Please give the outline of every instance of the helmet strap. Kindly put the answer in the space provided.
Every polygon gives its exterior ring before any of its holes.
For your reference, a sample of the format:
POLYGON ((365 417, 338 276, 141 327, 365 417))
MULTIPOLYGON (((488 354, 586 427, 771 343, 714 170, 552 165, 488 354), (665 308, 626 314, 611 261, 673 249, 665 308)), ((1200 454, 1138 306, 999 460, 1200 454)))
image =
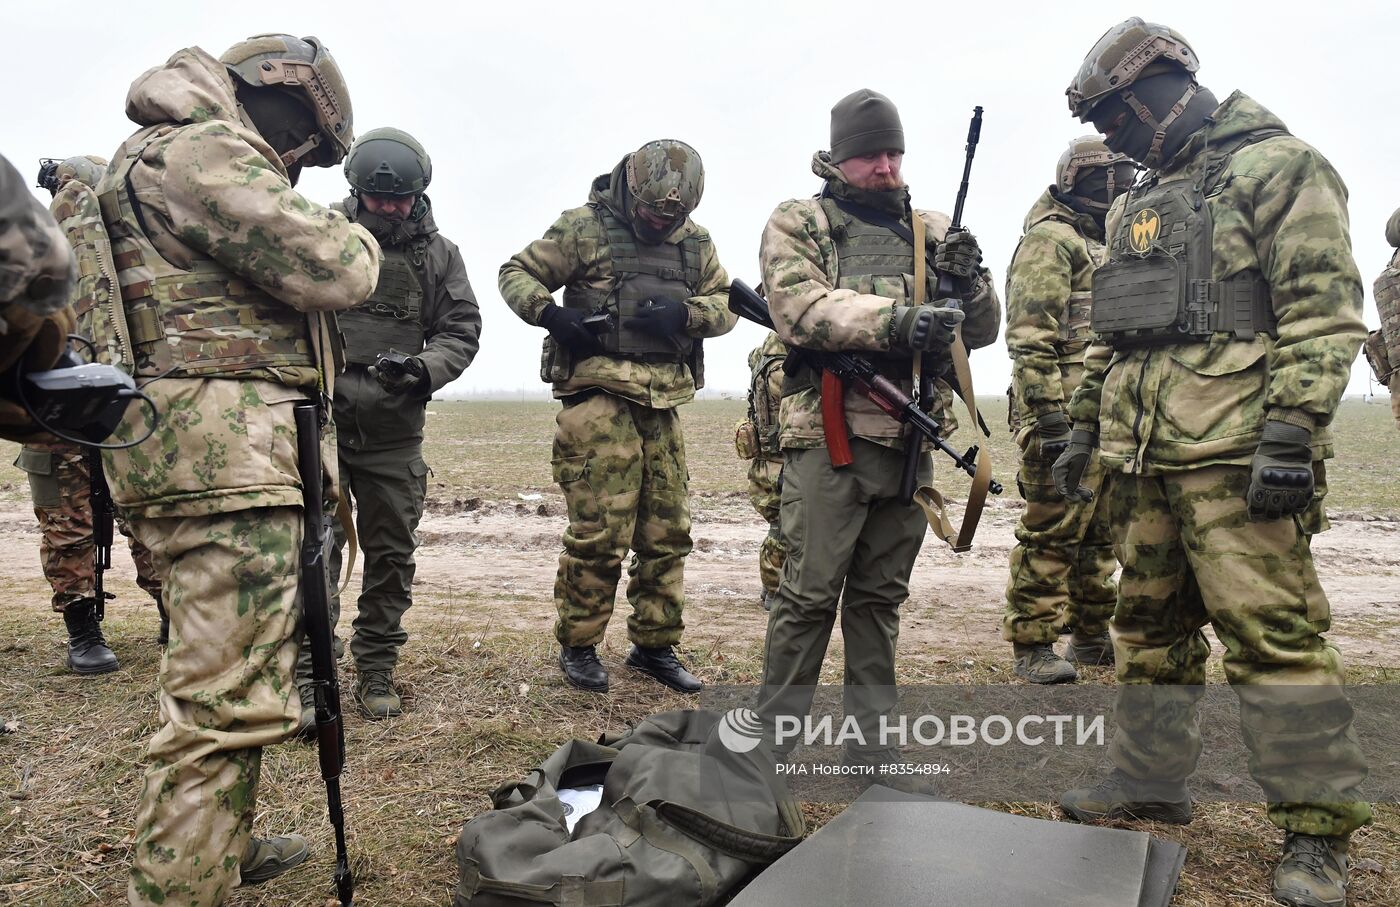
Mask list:
POLYGON ((1155 131, 1147 156, 1142 163, 1149 168, 1154 168, 1160 164, 1162 151, 1168 128, 1178 119, 1198 90, 1198 84, 1192 79, 1181 96, 1173 105, 1166 116, 1159 122, 1150 109, 1139 100, 1130 89, 1124 89, 1120 94, 1125 103, 1132 109, 1143 124, 1155 131))
POLYGON ((321 144, 322 140, 322 134, 316 130, 300 145, 282 154, 281 159, 284 165, 290 167, 321 144))

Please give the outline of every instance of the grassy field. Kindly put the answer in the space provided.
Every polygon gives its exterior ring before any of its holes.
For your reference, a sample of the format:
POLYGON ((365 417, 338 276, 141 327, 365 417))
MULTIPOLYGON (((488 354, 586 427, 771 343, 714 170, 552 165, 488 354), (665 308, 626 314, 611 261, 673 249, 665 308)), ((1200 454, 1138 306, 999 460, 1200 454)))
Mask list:
MULTIPOLYGON (((687 707, 691 702, 622 672, 625 638, 612 632, 603 654, 617 681, 607 697, 577 694, 558 679, 555 644, 546 631, 550 604, 482 585, 466 574, 456 587, 418 586, 407 622, 411 637, 396 677, 409 707, 404 717, 386 724, 348 718, 349 759, 344 780, 354 868, 365 905, 444 905, 457 879, 452 845, 462 822, 488 808, 491 789, 519 777, 570 736, 590 738, 662 710, 687 707), (523 608, 539 612, 539 633, 501 629, 496 616, 523 608)), ((0 577, 0 754, 0 903, 60 907, 123 904, 135 804, 141 787, 145 745, 156 726, 155 693, 159 665, 154 610, 127 580, 115 583, 119 599, 104 627, 122 659, 122 671, 100 679, 77 679, 63 669, 60 629, 38 572, 0 577)), ((431 498, 441 504, 476 498, 506 502, 521 494, 550 492, 549 461, 555 403, 499 402, 432 403, 426 456, 434 471, 431 498)), ((1282 837, 1255 804, 1202 805, 1190 826, 1129 825, 1185 843, 1191 853, 1174 907, 1266 905, 1269 874, 1282 837)), ((265 832, 303 831, 316 849, 311 867, 229 899, 236 907, 328 904, 332 849, 314 748, 288 743, 266 750, 256 827, 265 832)), ((1393 478, 1400 446, 1387 406, 1347 402, 1336 416, 1338 459, 1329 464, 1330 508, 1337 512, 1400 516, 1400 490, 1393 478)), ((707 683, 755 683, 760 676, 763 626, 760 612, 743 633, 706 630, 704 621, 736 607, 717 593, 691 596, 684 658, 707 683)), ((742 467, 732 452, 732 425, 745 411, 740 401, 705 401, 684 409, 693 491, 703 499, 742 497, 742 467)), ((1393 906, 1400 873, 1400 808, 1382 805, 1375 825, 1357 834, 1355 847, 1365 861, 1353 877, 1352 907, 1393 906)), ((949 646, 900 650, 900 680, 927 683, 1007 682, 1004 650, 959 651, 949 646)), ((997 476, 1012 486, 1015 461, 1005 426, 1004 402, 985 402, 997 476)), ((12 466, 13 446, 0 445, 0 501, 10 501, 11 521, 25 519, 26 481, 12 466)), ((1393 674, 1365 664, 1351 666, 1354 680, 1395 682, 1393 674)), ((1057 815, 1048 802, 997 806, 1044 819, 1057 815)), ((807 804, 807 819, 815 827, 839 811, 839 805, 807 804)), ((841 646, 834 639, 824 680, 840 682, 841 646)), ((33 545, 33 538, 10 526, 5 535, 11 544, 33 545)), ((1110 682, 1110 672, 1093 668, 1090 682, 1110 682)))

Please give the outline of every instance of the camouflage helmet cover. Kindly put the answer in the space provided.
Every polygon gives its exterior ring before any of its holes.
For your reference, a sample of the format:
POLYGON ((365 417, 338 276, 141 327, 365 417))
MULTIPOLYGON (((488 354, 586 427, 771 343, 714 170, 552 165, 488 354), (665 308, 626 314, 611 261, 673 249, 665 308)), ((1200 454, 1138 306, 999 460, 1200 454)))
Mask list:
POLYGON ((678 140, 668 139, 649 142, 628 157, 625 169, 628 189, 636 203, 645 206, 658 216, 667 219, 679 219, 694 211, 700 202, 704 186, 704 172, 700 156, 691 146, 678 140))
POLYGON ((264 34, 251 37, 230 47, 220 58, 234 77, 251 88, 278 87, 301 97, 314 113, 318 130, 299 147, 282 155, 287 166, 300 161, 311 166, 332 166, 344 159, 353 140, 352 108, 348 89, 337 64, 323 44, 315 37, 298 38, 284 34, 264 34))
POLYGON ((344 163, 344 172, 347 180, 354 189, 378 195, 415 195, 425 191, 431 181, 432 171, 431 159, 421 144, 407 132, 394 128, 385 127, 368 131, 354 143, 344 163))
POLYGON ((90 187, 94 187, 98 184, 109 163, 104 159, 93 155, 85 155, 67 158, 59 163, 55 172, 55 176, 60 187, 70 180, 76 180, 90 187))
POLYGON ((1193 74, 1199 67, 1197 56, 1182 35, 1171 28, 1132 17, 1109 29, 1091 49, 1066 92, 1070 111, 1082 122, 1088 122, 1090 110, 1103 98, 1130 85, 1155 63, 1174 64, 1193 74))
POLYGON ((1087 135, 1071 140, 1058 161, 1056 173, 1056 188, 1063 193, 1072 194, 1077 180, 1085 170, 1102 167, 1109 170, 1110 196, 1112 192, 1115 164, 1133 164, 1127 155, 1111 151, 1099 135, 1087 135))

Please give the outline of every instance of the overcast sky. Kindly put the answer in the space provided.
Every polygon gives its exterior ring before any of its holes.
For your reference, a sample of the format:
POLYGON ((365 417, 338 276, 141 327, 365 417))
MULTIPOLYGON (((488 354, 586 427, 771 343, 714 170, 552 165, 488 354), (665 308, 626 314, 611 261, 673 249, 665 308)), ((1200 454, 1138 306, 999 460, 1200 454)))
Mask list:
MULTIPOLYGON (((1178 2, 1138 4, 780 2, 514 2, 509 4, 302 2, 285 9, 151 1, 135 6, 70 0, 59 7, 10 4, 5 13, 10 46, 0 66, 7 87, 0 152, 31 176, 39 158, 94 153, 107 157, 134 128, 122 113, 130 81, 184 46, 197 45, 215 55, 247 35, 270 30, 321 37, 340 63, 352 93, 356 132, 392 125, 418 136, 435 160, 431 196, 440 230, 460 246, 484 315, 482 353, 449 392, 537 390, 541 329, 523 324, 500 300, 495 281, 500 264, 542 233, 562 210, 585 202, 590 181, 647 140, 674 136, 697 147, 706 165, 706 193, 694 218, 709 229, 730 276, 757 284, 757 243, 769 213, 785 198, 811 195, 820 185, 808 167, 812 151, 829 146, 829 109, 837 99, 862 86, 884 92, 900 107, 906 134, 905 175, 918 207, 951 211, 961 168, 967 120, 974 104, 985 107, 985 122, 965 215, 1003 292, 1004 272, 1030 206, 1053 178, 1054 165, 1069 139, 1093 130, 1068 115, 1063 92, 1086 52, 1105 30, 1131 12, 1184 33, 1203 62, 1199 80, 1222 100, 1236 88, 1254 97, 1333 162, 1350 188, 1354 252, 1367 290, 1366 321, 1378 323, 1369 286, 1389 258, 1383 224, 1400 201, 1396 177, 1400 127, 1391 102, 1400 14, 1390 4, 1178 2)), ((743 322, 728 336, 707 343, 707 379, 714 390, 746 386, 746 352, 761 340, 761 329, 743 322)), ((1009 361, 1000 342, 971 359, 979 394, 1002 393, 1009 382, 1009 361)), ((307 171, 298 189, 325 204, 346 194, 342 174, 336 169, 307 171)), ((1367 391, 1367 370, 1358 359, 1349 391, 1367 391)))

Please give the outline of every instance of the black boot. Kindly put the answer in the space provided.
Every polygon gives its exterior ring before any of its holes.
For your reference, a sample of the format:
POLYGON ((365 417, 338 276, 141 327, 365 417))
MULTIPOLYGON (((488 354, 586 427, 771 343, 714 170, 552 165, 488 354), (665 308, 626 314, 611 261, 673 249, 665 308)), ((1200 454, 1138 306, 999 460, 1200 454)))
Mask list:
POLYGON ((595 646, 563 646, 559 658, 560 666, 569 682, 576 688, 590 692, 606 692, 608 688, 608 674, 597 656, 595 646))
POLYGON ((169 639, 169 616, 163 605, 161 598, 157 595, 155 598, 160 618, 160 626, 157 639, 158 646, 164 647, 168 645, 169 639))
POLYGON ((69 637, 68 644, 67 666, 73 672, 80 675, 92 675, 115 671, 119 667, 117 658, 106 642, 95 614, 95 599, 88 597, 72 602, 64 609, 63 616, 69 637))
POLYGON ((698 693, 703 687, 703 683, 685 669, 677 659, 671 646, 648 648, 634 645, 626 660, 628 666, 649 676, 666 686, 678 692, 689 694, 698 693))

